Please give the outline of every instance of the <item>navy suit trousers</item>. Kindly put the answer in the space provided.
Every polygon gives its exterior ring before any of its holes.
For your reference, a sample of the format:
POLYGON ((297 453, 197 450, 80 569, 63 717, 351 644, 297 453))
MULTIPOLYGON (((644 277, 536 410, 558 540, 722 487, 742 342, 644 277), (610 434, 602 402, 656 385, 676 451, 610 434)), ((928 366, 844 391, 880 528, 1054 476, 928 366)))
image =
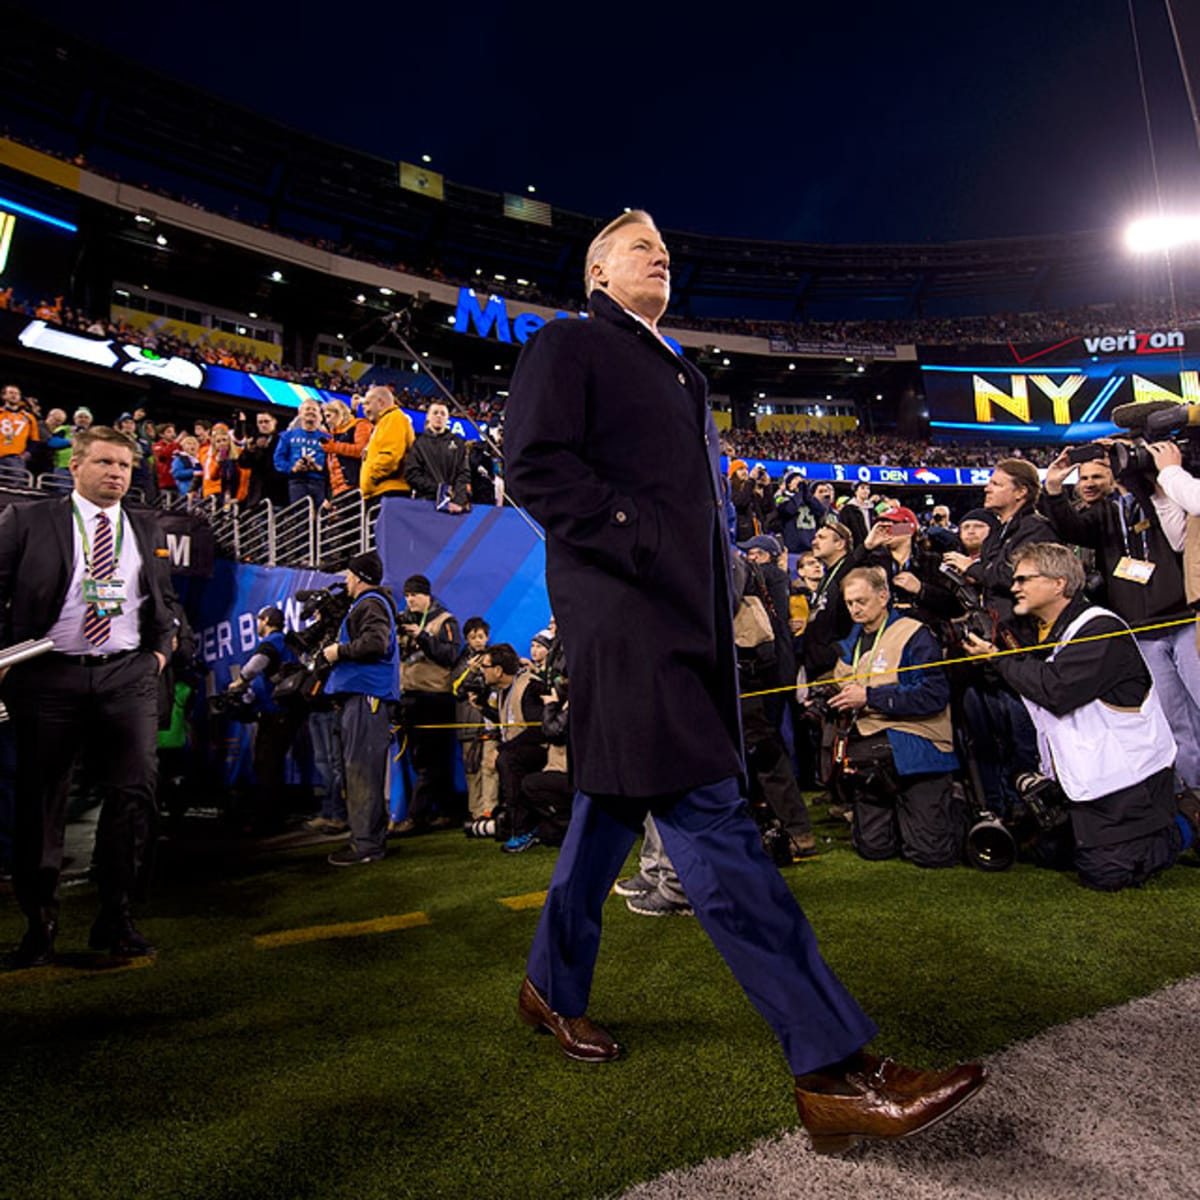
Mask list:
POLYGON ((585 1013, 601 936, 602 907, 640 831, 647 811, 653 814, 667 851, 700 922, 747 995, 776 1033, 793 1074, 802 1074, 839 1061, 863 1047, 878 1031, 820 956, 813 929, 775 866, 767 857, 735 778, 676 795, 647 800, 577 793, 571 823, 556 866, 529 959, 528 975, 553 1010, 567 1017, 585 1013))

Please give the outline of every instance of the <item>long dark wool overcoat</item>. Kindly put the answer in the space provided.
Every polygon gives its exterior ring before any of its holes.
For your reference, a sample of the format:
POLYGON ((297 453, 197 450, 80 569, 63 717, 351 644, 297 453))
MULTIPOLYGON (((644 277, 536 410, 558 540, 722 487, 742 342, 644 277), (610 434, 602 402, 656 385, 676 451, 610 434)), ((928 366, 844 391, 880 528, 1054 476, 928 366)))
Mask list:
POLYGON ((728 559, 719 481, 719 447, 703 376, 603 293, 596 292, 587 319, 558 319, 541 328, 525 347, 512 380, 504 430, 507 487, 547 531, 547 589, 565 646, 570 683, 570 734, 576 783, 583 792, 634 797, 664 796, 743 773, 728 559))

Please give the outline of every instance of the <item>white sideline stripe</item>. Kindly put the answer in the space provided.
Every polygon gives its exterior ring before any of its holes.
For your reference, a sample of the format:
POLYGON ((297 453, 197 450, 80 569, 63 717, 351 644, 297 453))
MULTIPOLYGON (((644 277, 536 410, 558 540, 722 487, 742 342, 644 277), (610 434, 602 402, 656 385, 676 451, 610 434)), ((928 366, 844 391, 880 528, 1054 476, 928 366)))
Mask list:
POLYGON ((626 1191, 620 1200, 856 1200, 883 1196, 890 1200, 1125 1200, 1193 1200, 1200 1195, 1200 1169, 1195 1148, 1200 1106, 1194 1063, 1200 1043, 1200 975, 1143 998, 1051 1029, 988 1058, 991 1080, 971 1103, 927 1133, 905 1142, 866 1144, 842 1158, 815 1155, 802 1130, 758 1143, 746 1152, 663 1175, 626 1191))

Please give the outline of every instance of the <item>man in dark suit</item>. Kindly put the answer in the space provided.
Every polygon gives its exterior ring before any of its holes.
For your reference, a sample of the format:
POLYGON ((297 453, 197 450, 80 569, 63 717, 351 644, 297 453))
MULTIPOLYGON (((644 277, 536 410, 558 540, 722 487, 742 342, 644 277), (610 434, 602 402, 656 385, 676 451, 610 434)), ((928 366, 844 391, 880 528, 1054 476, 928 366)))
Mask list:
POLYGON ((174 623, 165 542, 152 517, 123 507, 135 458, 132 440, 110 428, 96 427, 75 436, 70 466, 76 487, 69 497, 7 508, 0 516, 0 610, 4 618, 3 643, 49 636, 55 652, 13 667, 0 681, 0 694, 10 713, 17 742, 17 798, 13 882, 29 928, 11 959, 19 967, 41 966, 53 961, 69 774, 78 755, 103 795, 93 864, 101 908, 88 945, 123 958, 152 954, 155 948, 135 927, 129 914, 151 833, 156 773, 157 677, 170 655, 174 623))
POLYGON ((585 1016, 598 946, 603 905, 649 811, 697 916, 748 995, 777 1033, 792 1070, 801 1117, 817 1150, 841 1150, 864 1137, 899 1137, 923 1128, 969 1098, 985 1080, 979 1065, 919 1073, 860 1053, 877 1030, 821 959, 811 927, 764 850, 746 807, 727 539, 718 473, 718 443, 702 374, 665 341, 656 327, 670 298, 669 255, 648 213, 631 212, 602 230, 589 249, 585 272, 592 319, 551 321, 527 344, 513 379, 505 424, 506 478, 512 493, 547 530, 547 586, 566 650, 572 705, 571 743, 578 796, 533 945, 517 1011, 523 1022, 552 1031, 567 1056, 592 1063, 612 1060, 621 1051, 609 1033, 585 1016))

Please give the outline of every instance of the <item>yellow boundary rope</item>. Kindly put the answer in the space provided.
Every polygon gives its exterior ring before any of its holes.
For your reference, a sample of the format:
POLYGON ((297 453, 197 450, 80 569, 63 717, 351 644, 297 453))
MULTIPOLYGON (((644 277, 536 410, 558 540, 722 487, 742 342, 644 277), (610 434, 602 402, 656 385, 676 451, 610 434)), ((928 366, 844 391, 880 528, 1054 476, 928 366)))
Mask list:
MULTIPOLYGON (((1115 631, 1109 633, 1068 639, 1061 641, 994 651, 988 654, 943 659, 938 661, 838 677, 836 681, 831 678, 807 682, 809 687, 835 682, 839 684, 869 679, 881 674, 891 674, 976 662, 985 662, 993 658, 1047 650, 1073 643, 1083 643, 1138 634, 1200 622, 1200 616, 1115 631)), ((423 730, 468 729, 487 728, 491 729, 539 727, 539 722, 512 722, 508 723, 454 723, 417 725, 410 728, 423 730)), ((793 683, 784 686, 739 694, 740 699, 792 692, 797 686, 793 683)))
MULTIPOLYGON (((1053 649, 1068 644, 1083 643, 1120 637, 1196 623, 1200 617, 1180 619, 1144 626, 1119 630, 1104 634, 1076 637, 1057 642, 1038 643, 1034 645, 994 651, 987 654, 945 659, 931 663, 915 664, 874 672, 818 680, 807 682, 810 687, 835 682, 839 684, 867 679, 880 674, 890 675, 908 671, 955 665, 960 663, 985 662, 997 657, 1022 654, 1053 649)), ((794 691, 795 684, 740 695, 745 698, 794 691)))

